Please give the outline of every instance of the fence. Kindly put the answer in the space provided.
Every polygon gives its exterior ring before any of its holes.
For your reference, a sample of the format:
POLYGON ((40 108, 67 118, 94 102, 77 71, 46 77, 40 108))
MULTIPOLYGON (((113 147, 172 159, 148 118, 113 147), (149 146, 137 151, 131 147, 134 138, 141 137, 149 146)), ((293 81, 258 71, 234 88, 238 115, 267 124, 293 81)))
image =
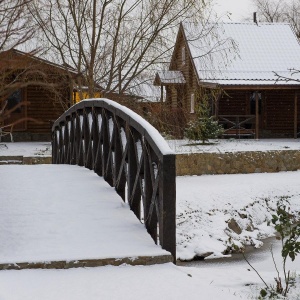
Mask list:
POLYGON ((107 99, 92 99, 79 102, 64 113, 59 119, 54 122, 52 129, 52 164, 75 164, 89 168, 104 178, 129 205, 134 214, 144 223, 147 230, 155 242, 160 244, 162 248, 170 252, 176 260, 176 190, 175 181, 176 177, 175 162, 175 156, 159 133, 147 122, 141 117, 127 108, 107 99))

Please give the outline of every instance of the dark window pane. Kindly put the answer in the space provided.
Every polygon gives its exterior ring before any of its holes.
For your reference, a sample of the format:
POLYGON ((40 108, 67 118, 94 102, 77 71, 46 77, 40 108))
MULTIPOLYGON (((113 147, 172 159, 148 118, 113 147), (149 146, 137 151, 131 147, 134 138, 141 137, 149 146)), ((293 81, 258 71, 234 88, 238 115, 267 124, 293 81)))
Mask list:
MULTIPOLYGON (((8 105, 7 103, 7 109, 13 109, 15 107, 20 103, 21 103, 22 97, 21 90, 18 90, 14 92, 7 98, 8 105)), ((17 107, 13 112, 21 112, 21 107, 17 107)))

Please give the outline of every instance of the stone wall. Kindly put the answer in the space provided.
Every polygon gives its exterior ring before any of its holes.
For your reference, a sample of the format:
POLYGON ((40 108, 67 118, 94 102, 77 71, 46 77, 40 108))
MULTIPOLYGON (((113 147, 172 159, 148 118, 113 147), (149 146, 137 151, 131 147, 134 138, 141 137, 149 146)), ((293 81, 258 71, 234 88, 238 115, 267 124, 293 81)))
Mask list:
POLYGON ((252 151, 238 152, 216 153, 206 153, 180 154, 176 155, 176 172, 178 176, 189 175, 216 174, 227 174, 250 173, 277 172, 284 171, 295 171, 300 169, 300 151, 294 150, 278 150, 276 151, 270 151, 262 152, 252 151))

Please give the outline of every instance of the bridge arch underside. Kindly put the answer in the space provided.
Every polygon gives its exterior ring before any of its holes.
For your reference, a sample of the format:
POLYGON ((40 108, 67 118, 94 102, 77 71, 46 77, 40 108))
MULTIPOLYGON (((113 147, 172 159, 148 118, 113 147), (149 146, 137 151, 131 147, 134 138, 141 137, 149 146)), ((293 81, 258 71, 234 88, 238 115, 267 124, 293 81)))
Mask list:
POLYGON ((139 116, 130 110, 110 100, 104 99, 86 100, 79 103, 69 109, 55 122, 52 128, 52 148, 53 154, 52 163, 57 164, 76 164, 95 171, 98 175, 103 177, 129 205, 134 214, 144 223, 148 232, 156 243, 160 244, 162 248, 170 252, 176 261, 176 227, 175 218, 176 214, 175 165, 175 155, 169 148, 164 140, 152 126, 139 116))

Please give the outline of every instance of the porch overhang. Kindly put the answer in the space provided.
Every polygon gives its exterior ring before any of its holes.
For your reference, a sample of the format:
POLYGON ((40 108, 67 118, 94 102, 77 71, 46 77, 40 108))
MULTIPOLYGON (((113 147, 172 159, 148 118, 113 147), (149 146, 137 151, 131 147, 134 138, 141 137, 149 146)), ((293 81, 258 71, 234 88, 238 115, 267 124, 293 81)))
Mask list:
POLYGON ((155 78, 154 82, 154 86, 158 86, 175 85, 182 85, 186 83, 186 81, 182 72, 180 71, 170 71, 166 70, 168 71, 161 71, 157 72, 155 78))
POLYGON ((229 85, 223 84, 219 86, 224 90, 254 90, 252 91, 261 90, 295 90, 300 89, 300 82, 299 84, 289 85, 281 85, 277 84, 265 85, 260 84, 252 85, 229 85))

